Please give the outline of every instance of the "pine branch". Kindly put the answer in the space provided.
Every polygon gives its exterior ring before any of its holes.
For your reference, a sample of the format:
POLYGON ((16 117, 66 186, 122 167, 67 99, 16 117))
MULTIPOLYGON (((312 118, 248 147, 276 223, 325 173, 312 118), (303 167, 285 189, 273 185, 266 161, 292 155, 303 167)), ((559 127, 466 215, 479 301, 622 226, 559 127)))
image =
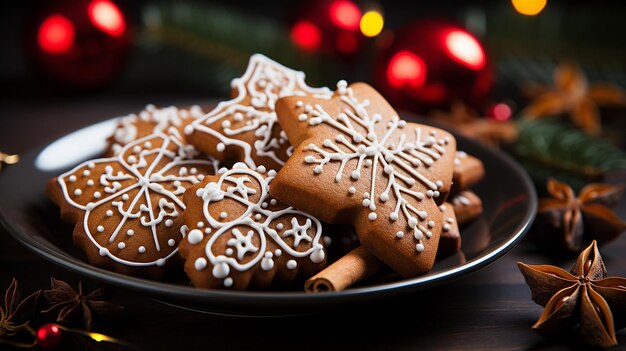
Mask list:
POLYGON ((543 186, 548 176, 556 177, 574 184, 583 184, 590 181, 597 181, 608 171, 618 169, 626 169, 626 153, 603 139, 591 136, 566 124, 548 120, 539 120, 535 121, 519 121, 519 138, 510 151, 517 157, 535 181, 543 186))

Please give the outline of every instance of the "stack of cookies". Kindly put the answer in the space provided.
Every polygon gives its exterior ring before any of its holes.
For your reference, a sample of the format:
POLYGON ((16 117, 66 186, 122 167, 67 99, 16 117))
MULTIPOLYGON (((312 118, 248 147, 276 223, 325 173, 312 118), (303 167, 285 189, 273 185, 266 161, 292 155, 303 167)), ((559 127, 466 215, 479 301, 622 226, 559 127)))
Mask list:
POLYGON ((253 55, 243 76, 232 81, 232 98, 213 107, 159 108, 149 105, 144 111, 121 119, 105 158, 88 161, 48 182, 48 195, 60 206, 63 219, 75 224, 73 242, 85 252, 90 264, 125 274, 163 279, 183 271, 195 287, 217 289, 280 289, 307 286, 307 291, 341 290, 382 269, 391 269, 406 278, 429 273, 437 257, 449 255, 460 249, 459 226, 481 213, 480 199, 468 189, 485 174, 481 161, 458 150, 454 136, 442 129, 404 121, 379 93, 367 84, 339 82, 334 90, 308 87, 301 72, 294 71, 260 55, 253 55), (344 257, 331 259, 328 253, 333 245, 348 238, 344 257))

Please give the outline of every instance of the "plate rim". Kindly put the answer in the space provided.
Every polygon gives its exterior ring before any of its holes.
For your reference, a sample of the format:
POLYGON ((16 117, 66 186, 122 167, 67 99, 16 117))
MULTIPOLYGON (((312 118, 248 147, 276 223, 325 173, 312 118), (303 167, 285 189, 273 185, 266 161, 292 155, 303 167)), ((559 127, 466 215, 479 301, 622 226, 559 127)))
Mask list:
MULTIPOLYGON (((398 294, 408 291, 416 291, 446 283, 477 271, 495 262, 516 246, 529 230, 535 218, 538 200, 535 188, 527 172, 509 155, 500 150, 485 146, 476 141, 450 131, 456 139, 480 147, 501 163, 506 164, 518 177, 524 188, 522 193, 528 196, 528 206, 519 223, 506 240, 495 248, 459 265, 431 274, 368 286, 351 288, 341 291, 313 293, 307 293, 303 291, 238 291, 215 289, 203 289, 145 278, 130 276, 96 267, 75 257, 66 257, 36 240, 36 236, 27 235, 9 221, 4 209, 0 206, 0 223, 13 238, 32 252, 62 268, 103 283, 139 292, 149 293, 150 297, 154 296, 173 298, 177 300, 184 299, 190 302, 223 302, 240 304, 252 300, 258 302, 296 304, 303 302, 309 303, 322 302, 339 302, 351 299, 392 294, 398 294)), ((95 122, 82 128, 71 131, 41 146, 32 148, 23 153, 25 159, 34 161, 25 166, 22 162, 9 168, 33 166, 38 155, 49 145, 63 137, 80 131, 100 122, 95 122)), ((13 170, 5 168, 5 172, 13 170)))

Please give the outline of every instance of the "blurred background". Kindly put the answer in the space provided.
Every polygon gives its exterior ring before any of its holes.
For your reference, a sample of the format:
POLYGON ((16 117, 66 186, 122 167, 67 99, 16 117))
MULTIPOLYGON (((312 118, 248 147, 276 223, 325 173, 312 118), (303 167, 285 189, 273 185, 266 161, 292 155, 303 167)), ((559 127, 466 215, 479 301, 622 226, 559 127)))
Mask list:
MULTIPOLYGON (((60 1, 3 2, 0 14, 0 77, 2 84, 0 118, 10 121, 0 126, 0 150, 5 149, 12 119, 32 118, 34 123, 54 121, 57 114, 73 115, 70 120, 77 128, 89 120, 80 114, 99 114, 96 119, 106 119, 121 113, 137 112, 149 102, 159 105, 197 103, 228 98, 231 79, 243 74, 250 54, 261 53, 289 67, 305 71, 309 84, 332 86, 340 79, 369 82, 399 109, 459 128, 460 132, 510 152, 524 163, 539 182, 555 171, 578 178, 581 184, 604 175, 606 171, 624 167, 626 159, 622 153, 626 78, 626 40, 623 35, 626 3, 615 1, 513 0, 483 1, 369 1, 334 0, 289 2, 267 1, 64 0, 60 1), (600 146, 587 150, 592 141, 598 141, 600 146)), ((34 137, 52 137, 39 129, 34 137)))

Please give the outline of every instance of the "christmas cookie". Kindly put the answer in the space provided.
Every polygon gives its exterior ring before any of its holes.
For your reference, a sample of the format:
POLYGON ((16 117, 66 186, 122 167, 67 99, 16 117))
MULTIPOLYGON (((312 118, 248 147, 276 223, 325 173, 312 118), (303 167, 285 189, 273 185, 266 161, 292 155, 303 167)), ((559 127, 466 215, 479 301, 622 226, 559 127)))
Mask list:
POLYGON ((326 88, 311 88, 304 83, 304 72, 294 71, 275 62, 262 55, 256 54, 251 57, 247 70, 243 76, 232 81, 233 99, 221 103, 212 111, 195 121, 185 128, 188 141, 199 149, 223 161, 237 162, 241 161, 254 168, 262 164, 269 169, 279 169, 289 157, 292 149, 285 134, 278 123, 275 112, 275 102, 279 97, 294 95, 311 95, 329 97, 332 93, 326 88))
POLYGON ((177 256, 177 247, 183 236, 179 219, 185 207, 182 198, 186 188, 203 180, 206 175, 214 174, 215 165, 212 161, 195 159, 199 154, 193 147, 181 143, 178 139, 158 133, 137 140, 123 147, 117 156, 84 162, 69 172, 50 180, 47 189, 50 198, 60 206, 62 218, 76 224, 74 232, 74 243, 84 250, 90 263, 97 266, 128 274, 147 275, 158 275, 168 259, 177 256))
POLYGON ((270 192, 280 200, 329 223, 350 223, 354 225, 362 245, 402 275, 409 277, 428 272, 433 265, 444 220, 438 206, 444 202, 451 186, 456 146, 455 137, 443 130, 402 120, 380 94, 367 84, 357 83, 348 86, 344 80, 337 84, 337 90, 331 100, 309 96, 295 96, 279 99, 276 108, 279 120, 295 150, 272 184, 270 192))
POLYGON ((449 203, 445 203, 439 207, 443 215, 443 219, 444 223, 442 227, 437 255, 438 258, 450 256, 461 249, 461 236, 453 206, 449 203))
POLYGON ((470 190, 463 190, 458 193, 451 196, 449 200, 453 207, 459 224, 464 224, 473 220, 482 214, 483 210, 482 199, 481 201, 480 197, 470 190))
POLYGON ((208 176, 202 183, 192 186, 185 192, 184 201, 187 208, 183 217, 189 232, 179 247, 185 260, 185 271, 194 285, 202 288, 257 289, 280 286, 299 278, 306 279, 323 268, 326 262, 326 254, 322 234, 322 224, 315 218, 278 201, 267 192, 275 175, 274 170, 266 171, 262 165, 253 171, 243 163, 236 163, 231 170, 223 168, 214 176, 208 176))
POLYGON ((137 114, 131 114, 120 119, 116 128, 113 134, 108 140, 110 146, 107 154, 112 156, 118 153, 124 145, 157 132, 172 135, 185 142, 183 128, 193 120, 202 117, 208 109, 195 105, 188 108, 180 108, 173 106, 162 108, 158 108, 151 104, 146 106, 144 110, 137 114))
POLYGON ((453 184, 453 192, 455 193, 464 189, 468 189, 480 181, 484 177, 485 171, 483 163, 477 158, 467 154, 463 151, 457 151, 454 163, 453 184))

